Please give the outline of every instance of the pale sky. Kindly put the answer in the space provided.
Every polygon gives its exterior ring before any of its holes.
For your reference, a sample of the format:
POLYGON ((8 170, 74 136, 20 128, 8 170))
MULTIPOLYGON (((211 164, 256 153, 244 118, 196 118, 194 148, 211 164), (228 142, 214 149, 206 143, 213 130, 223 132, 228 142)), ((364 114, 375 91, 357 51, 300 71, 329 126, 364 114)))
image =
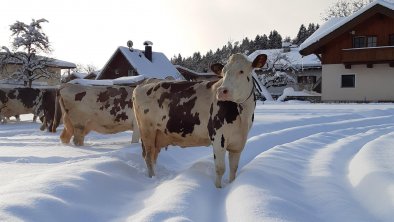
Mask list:
POLYGON ((246 37, 254 39, 256 35, 268 34, 275 29, 284 37, 288 36, 295 38, 301 24, 317 23, 322 24, 321 15, 336 0, 109 0, 104 1, 78 0, 41 0, 37 1, 27 0, 20 0, 16 1, 3 1, 0 14, 0 45, 10 46, 10 33, 9 26, 17 20, 26 23, 30 23, 32 19, 46 18, 49 22, 43 24, 43 30, 48 36, 54 50, 51 56, 58 59, 85 65, 91 64, 101 69, 111 56, 118 46, 126 46, 126 42, 131 39, 134 43, 134 48, 143 49, 143 41, 148 40, 153 41, 153 51, 163 52, 169 59, 179 53, 184 57, 189 56, 194 52, 199 51, 204 54, 210 49, 215 50, 230 41, 240 41, 246 37))

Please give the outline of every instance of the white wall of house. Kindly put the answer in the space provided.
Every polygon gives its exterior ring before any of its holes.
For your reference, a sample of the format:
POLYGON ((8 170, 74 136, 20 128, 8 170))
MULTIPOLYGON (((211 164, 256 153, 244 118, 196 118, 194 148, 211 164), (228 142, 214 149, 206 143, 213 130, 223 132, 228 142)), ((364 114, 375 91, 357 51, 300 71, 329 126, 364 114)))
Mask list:
POLYGON ((352 65, 350 69, 345 69, 344 64, 331 64, 322 66, 322 101, 367 101, 371 102, 378 101, 394 101, 394 68, 388 66, 390 64, 374 64, 372 68, 367 68, 365 64, 361 65, 352 65), (355 88, 345 88, 341 87, 341 75, 355 74, 355 88))

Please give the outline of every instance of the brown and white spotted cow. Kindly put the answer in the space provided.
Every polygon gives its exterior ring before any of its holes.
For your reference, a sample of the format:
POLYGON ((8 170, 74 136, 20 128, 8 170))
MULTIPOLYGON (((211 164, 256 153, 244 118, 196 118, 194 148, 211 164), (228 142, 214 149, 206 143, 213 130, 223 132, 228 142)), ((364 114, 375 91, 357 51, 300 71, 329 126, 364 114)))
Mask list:
POLYGON ((60 105, 57 101, 57 94, 58 90, 57 88, 53 88, 51 89, 47 89, 43 90, 42 101, 42 106, 38 109, 38 113, 40 113, 40 118, 42 122, 42 124, 40 128, 42 131, 46 129, 50 132, 56 132, 56 128, 57 128, 60 122, 61 116, 61 112, 60 105))
POLYGON ((59 101, 62 111, 64 128, 60 136, 62 143, 69 143, 72 136, 74 144, 78 146, 82 146, 86 135, 91 131, 95 131, 104 134, 111 134, 130 130, 134 130, 132 140, 132 142, 139 142, 139 133, 137 125, 135 121, 134 114, 132 107, 132 92, 135 87, 129 86, 121 86, 117 85, 111 86, 90 86, 70 83, 66 83, 60 88, 59 95, 59 101))
POLYGON ((2 123, 6 123, 8 118, 12 116, 16 117, 17 121, 19 121, 19 115, 22 114, 34 114, 34 115, 44 119, 41 129, 45 129, 47 124, 52 125, 53 119, 53 115, 55 108, 55 100, 56 88, 24 88, 26 87, 16 88, 4 87, 0 89, 0 114, 2 123))
POLYGON ((221 187, 221 182, 225 169, 225 151, 229 152, 230 173, 229 177, 230 183, 235 179, 239 158, 247 139, 247 135, 252 125, 255 106, 254 87, 252 76, 253 69, 262 67, 266 63, 267 56, 263 54, 257 56, 255 60, 250 62, 244 54, 233 54, 226 65, 215 64, 210 68, 223 75, 222 79, 214 81, 189 82, 183 81, 179 82, 173 81, 140 85, 134 90, 133 97, 134 110, 140 130, 143 149, 143 154, 148 170, 149 177, 155 176, 154 169, 160 148, 170 145, 177 145, 183 147, 213 145, 214 159, 216 171, 215 187, 221 187))
POLYGON ((42 97, 42 90, 35 88, 10 88, 0 88, 0 113, 1 117, 5 119, 17 115, 23 114, 38 113, 37 108, 41 105, 42 97))

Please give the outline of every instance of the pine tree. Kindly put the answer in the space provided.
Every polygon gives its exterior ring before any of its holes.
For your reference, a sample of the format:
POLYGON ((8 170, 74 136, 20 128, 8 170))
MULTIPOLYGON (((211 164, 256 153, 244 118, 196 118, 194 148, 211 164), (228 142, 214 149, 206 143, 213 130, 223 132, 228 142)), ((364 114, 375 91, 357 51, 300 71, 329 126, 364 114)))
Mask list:
POLYGON ((268 37, 268 48, 271 49, 281 48, 282 46, 282 38, 280 34, 275 30, 271 31, 268 37))

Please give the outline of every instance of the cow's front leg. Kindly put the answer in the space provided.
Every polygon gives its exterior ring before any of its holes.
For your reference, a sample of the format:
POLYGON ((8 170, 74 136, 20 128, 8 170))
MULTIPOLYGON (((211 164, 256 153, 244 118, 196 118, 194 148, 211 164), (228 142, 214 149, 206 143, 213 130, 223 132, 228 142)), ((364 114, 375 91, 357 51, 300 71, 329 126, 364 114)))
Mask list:
POLYGON ((215 145, 214 143, 213 147, 214 153, 214 158, 216 173, 215 187, 220 188, 222 187, 221 184, 222 177, 225 171, 225 155, 226 149, 220 146, 221 145, 215 145))
POLYGON ((241 153, 242 152, 236 152, 230 151, 229 154, 229 168, 230 166, 229 180, 230 184, 235 179, 237 170, 238 168, 239 161, 241 153))

